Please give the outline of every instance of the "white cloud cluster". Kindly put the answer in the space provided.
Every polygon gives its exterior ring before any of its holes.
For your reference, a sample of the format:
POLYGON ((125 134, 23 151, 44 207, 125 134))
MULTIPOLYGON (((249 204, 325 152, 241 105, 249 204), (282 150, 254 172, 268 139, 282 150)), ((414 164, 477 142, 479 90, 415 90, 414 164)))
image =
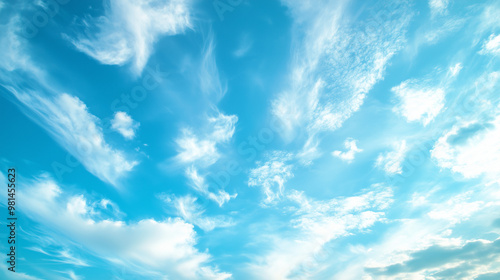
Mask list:
POLYGON ((354 160, 355 154, 363 151, 364 150, 358 148, 356 144, 357 140, 349 138, 345 140, 344 145, 347 150, 348 151, 343 152, 338 150, 332 152, 332 155, 341 159, 346 162, 350 163, 354 160))
POLYGON ((399 104, 394 109, 394 111, 403 116, 409 121, 420 121, 425 126, 427 125, 440 113, 444 106, 445 98, 445 90, 440 87, 432 87, 420 84, 418 80, 407 80, 397 86, 392 88, 392 92, 396 95, 399 100, 399 104))
POLYGON ((229 218, 225 216, 221 215, 211 217, 204 215, 205 211, 197 202, 197 198, 189 195, 180 197, 170 196, 163 197, 164 201, 173 206, 176 210, 176 214, 182 218, 186 221, 195 225, 205 231, 210 231, 216 228, 220 228, 227 227, 234 225, 234 222, 229 218))
POLYGON ((250 266, 253 275, 259 279, 289 279, 294 278, 315 279, 314 274, 322 260, 318 259, 325 245, 334 239, 367 229, 377 222, 384 220, 384 211, 392 202, 393 191, 388 187, 380 185, 374 185, 369 189, 365 190, 358 196, 319 201, 306 197, 303 192, 294 191, 287 197, 299 206, 295 212, 292 224, 297 231, 294 235, 289 232, 288 237, 282 236, 273 238, 270 252, 262 257, 256 257, 250 266))
POLYGON ((481 54, 485 54, 500 55, 500 33, 499 35, 491 34, 486 42, 484 43, 482 48, 480 52, 481 54))
POLYGON ((114 117, 111 121, 111 128, 116 131, 120 133, 121 135, 127 139, 132 139, 135 137, 135 133, 140 124, 132 119, 126 112, 122 112, 120 111, 115 113, 114 117))
POLYGON ((168 218, 162 221, 151 219, 145 219, 135 222, 111 219, 97 219, 99 210, 93 207, 94 203, 89 201, 82 195, 71 195, 65 192, 53 181, 47 177, 43 176, 32 181, 29 187, 25 187, 18 195, 26 203, 23 209, 28 217, 47 226, 51 232, 56 233, 58 239, 67 239, 80 245, 96 255, 119 266, 123 266, 135 272, 151 277, 160 277, 166 275, 175 279, 228 279, 231 275, 227 273, 219 272, 216 268, 206 265, 210 260, 210 255, 205 252, 200 252, 195 248, 196 242, 196 235, 192 225, 181 220, 168 218))
POLYGON ((284 185, 287 180, 293 176, 292 169, 292 165, 286 163, 292 158, 291 154, 280 152, 276 152, 271 155, 269 160, 263 163, 259 163, 259 167, 250 170, 250 175, 248 183, 249 186, 258 186, 262 188, 262 190, 266 197, 262 203, 267 204, 275 202, 283 197, 285 187, 284 185))
POLYGON ((376 166, 384 170, 388 174, 392 175, 397 174, 402 174, 402 162, 404 161, 406 154, 408 150, 405 140, 395 144, 394 150, 383 154, 379 154, 376 160, 376 166))
POLYGON ((437 160, 437 164, 443 168, 447 168, 453 171, 461 174, 466 178, 476 178, 482 175, 486 175, 489 179, 500 182, 500 144, 498 140, 500 137, 500 116, 497 116, 493 121, 483 124, 476 122, 467 122, 456 125, 437 140, 431 153, 432 157, 437 160))
POLYGON ((181 33, 190 26, 190 1, 184 0, 170 0, 166 1, 154 0, 142 0, 138 1, 126 0, 111 0, 105 7, 105 12, 103 16, 96 18, 83 20, 84 31, 75 38, 67 38, 74 44, 76 48, 104 64, 117 65, 122 65, 133 59, 133 70, 136 74, 140 74, 152 52, 153 45, 162 35, 173 35, 181 33))
POLYGON ((87 170, 102 180, 111 184, 116 185, 119 179, 131 171, 138 162, 127 159, 123 152, 115 149, 105 142, 102 129, 99 125, 99 119, 90 113, 86 105, 78 98, 65 93, 50 97, 45 97, 37 92, 19 92, 13 88, 9 88, 12 94, 24 105, 29 109, 28 115, 48 131, 57 142, 67 150, 84 165, 87 170))

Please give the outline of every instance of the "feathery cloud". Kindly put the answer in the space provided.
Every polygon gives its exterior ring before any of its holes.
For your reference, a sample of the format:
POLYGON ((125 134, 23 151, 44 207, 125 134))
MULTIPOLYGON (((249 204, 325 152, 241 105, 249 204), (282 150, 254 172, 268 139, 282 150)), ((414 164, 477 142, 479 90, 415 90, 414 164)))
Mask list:
POLYGON ((182 33, 191 26, 190 1, 184 0, 171 0, 167 1, 149 0, 132 1, 128 0, 112 0, 105 7, 105 12, 103 16, 89 19, 83 19, 84 31, 73 38, 65 36, 77 49, 104 64, 115 65, 122 65, 130 61, 133 61, 132 68, 134 73, 140 75, 148 60, 153 50, 153 45, 161 36, 178 34, 182 33))

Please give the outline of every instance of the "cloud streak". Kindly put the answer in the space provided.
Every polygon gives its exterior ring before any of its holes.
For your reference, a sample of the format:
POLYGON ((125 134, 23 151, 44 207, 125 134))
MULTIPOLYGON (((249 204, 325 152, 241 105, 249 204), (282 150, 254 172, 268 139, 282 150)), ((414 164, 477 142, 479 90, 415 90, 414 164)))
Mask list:
POLYGON ((78 50, 88 55, 103 64, 114 65, 122 65, 132 60, 132 71, 139 76, 145 66, 153 50, 154 43, 162 36, 179 34, 191 27, 190 1, 184 0, 171 0, 167 1, 149 0, 132 1, 128 0, 112 0, 105 7, 104 15, 96 18, 86 18, 82 20, 84 32, 78 34, 76 38, 66 37, 78 50))

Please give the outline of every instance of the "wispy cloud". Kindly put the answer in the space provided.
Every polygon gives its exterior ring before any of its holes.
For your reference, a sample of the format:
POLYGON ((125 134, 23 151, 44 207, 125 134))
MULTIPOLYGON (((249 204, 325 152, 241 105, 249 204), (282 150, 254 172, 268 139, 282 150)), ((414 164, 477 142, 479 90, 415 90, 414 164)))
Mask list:
POLYGON ((11 16, 6 23, 1 25, 3 31, 0 35, 0 43, 4 46, 3 54, 0 60, 0 68, 7 71, 9 74, 4 76, 0 71, 2 80, 11 80, 14 76, 11 71, 18 70, 25 71, 36 77, 40 77, 43 76, 43 71, 33 63, 32 59, 28 53, 27 40, 19 36, 22 24, 22 19, 19 15, 11 16))
POLYGON ((441 15, 446 13, 449 2, 449 0, 429 0, 429 6, 431 10, 431 14, 434 15, 441 15))
POLYGON ((221 79, 217 65, 215 53, 215 47, 214 36, 212 32, 209 32, 205 41, 199 68, 198 77, 199 87, 202 93, 203 93, 207 96, 212 98, 213 102, 218 102, 226 94, 227 90, 227 84, 221 79))
POLYGON ((175 209, 175 213, 186 221, 195 225, 205 231, 210 231, 216 228, 220 228, 233 226, 236 223, 228 217, 222 215, 214 216, 205 216, 205 211, 202 207, 197 201, 197 198, 189 195, 180 197, 163 195, 159 197, 161 197, 166 203, 170 205, 175 209))
POLYGON ((240 40, 239 45, 233 52, 233 56, 237 58, 240 58, 244 56, 251 50, 253 43, 248 34, 246 34, 242 36, 240 40))
POLYGON ((261 187, 263 192, 266 196, 263 202, 265 204, 269 204, 277 201, 283 197, 285 188, 284 184, 289 178, 293 177, 292 168, 293 166, 286 162, 292 159, 292 155, 284 152, 275 152, 271 155, 269 160, 263 163, 258 162, 259 167, 250 170, 250 175, 248 183, 249 186, 256 186, 261 187))
POLYGON ((195 190, 199 193, 216 202, 220 206, 224 205, 228 201, 237 197, 237 194, 230 195, 225 190, 220 189, 215 192, 211 191, 208 184, 205 179, 205 176, 201 175, 195 167, 192 166, 186 169, 186 175, 189 180, 189 185, 195 190))
MULTIPOLYGON (((238 120, 237 116, 233 115, 225 115, 219 112, 218 112, 216 116, 207 118, 207 132, 200 137, 194 134, 191 130, 191 128, 184 128, 182 136, 176 140, 179 154, 174 159, 183 164, 193 164, 204 166, 209 166, 216 162, 219 159, 220 155, 217 149, 217 145, 229 141, 232 137, 234 133, 236 123, 238 120)), ((201 132, 204 129, 200 129, 201 132)))
POLYGON ((299 133, 306 133, 309 143, 318 142, 314 139, 320 132, 336 130, 361 107, 366 95, 378 81, 382 79, 389 60, 404 46, 406 30, 411 16, 406 5, 391 3, 391 11, 385 11, 383 5, 368 8, 373 11, 376 28, 372 28, 373 24, 351 19, 345 9, 345 1, 325 1, 317 5, 307 5, 300 1, 283 1, 292 12, 295 22, 294 34, 298 42, 305 42, 294 47, 293 61, 290 73, 290 87, 286 88, 273 102, 273 113, 280 121, 283 127, 283 137, 290 142, 299 133))
POLYGON ((383 170, 388 174, 392 175, 396 174, 400 174, 403 172, 402 167, 402 163, 405 157, 408 150, 405 139, 404 141, 399 142, 394 145, 394 151, 386 152, 385 154, 381 154, 377 157, 375 165, 383 170))
MULTIPOLYGON (((289 200, 298 205, 298 209, 294 210, 294 218, 290 221, 296 231, 290 232, 287 237, 283 236, 272 238, 272 243, 269 252, 263 256, 257 256, 249 266, 252 274, 257 278, 283 279, 298 278, 314 278, 314 273, 319 271, 320 265, 322 260, 317 258, 321 253, 325 244, 337 238, 365 230, 372 226, 377 222, 384 220, 384 211, 392 202, 392 189, 381 185, 373 185, 372 187, 363 191, 361 195, 322 201, 309 198, 302 192, 292 191, 288 196, 289 200)), ((269 240, 270 236, 265 236, 269 240)))
POLYGON ((113 148, 105 141, 102 129, 99 125, 100 120, 89 112, 87 106, 78 98, 65 93, 56 95, 51 97, 34 92, 20 92, 14 88, 8 87, 10 91, 25 107, 29 109, 28 116, 45 128, 59 144, 67 150, 83 164, 87 170, 104 181, 116 186, 119 179, 124 176, 134 168, 138 163, 137 161, 129 160, 123 152, 113 148))
POLYGON ((180 0, 156 1, 142 0, 138 1, 122 0, 112 0, 105 7, 104 15, 96 18, 86 18, 82 20, 83 31, 74 38, 66 36, 68 40, 74 44, 76 48, 104 64, 121 65, 133 60, 132 68, 134 73, 140 75, 153 50, 153 45, 161 36, 178 34, 183 32, 191 26, 190 1, 180 0))
POLYGON ((132 139, 135 137, 135 133, 140 124, 132 119, 126 112, 116 112, 113 119, 111 121, 111 128, 119 133, 124 137, 127 139, 132 139))

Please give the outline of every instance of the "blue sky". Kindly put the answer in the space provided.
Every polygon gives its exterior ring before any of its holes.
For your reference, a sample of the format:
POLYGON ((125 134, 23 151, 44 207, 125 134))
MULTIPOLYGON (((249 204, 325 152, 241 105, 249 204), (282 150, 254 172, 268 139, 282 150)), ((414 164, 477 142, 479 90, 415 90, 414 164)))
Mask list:
MULTIPOLYGON (((316 1, 216 0, 4 1, 0 0, 0 79, 2 136, 0 140, 0 180, 6 185, 7 168, 17 168, 17 273, 8 272, 5 253, 0 264, 1 279, 500 279, 500 62, 500 4, 496 1, 370 1, 320 0, 316 1)), ((7 214, 7 190, 1 193, 0 210, 7 214)), ((1 241, 0 250, 7 252, 7 242, 1 241)), ((7 231, 1 230, 1 240, 7 240, 7 231)))

